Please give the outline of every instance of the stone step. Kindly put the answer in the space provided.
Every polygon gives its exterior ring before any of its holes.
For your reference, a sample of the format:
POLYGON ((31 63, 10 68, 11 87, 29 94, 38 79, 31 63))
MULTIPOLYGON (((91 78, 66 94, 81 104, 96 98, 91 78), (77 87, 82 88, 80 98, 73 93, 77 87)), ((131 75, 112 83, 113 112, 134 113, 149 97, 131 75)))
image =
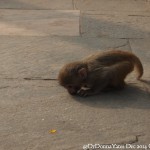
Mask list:
POLYGON ((83 11, 81 15, 80 27, 81 27, 80 31, 82 36, 93 37, 102 37, 121 38, 149 38, 150 36, 150 27, 149 29, 150 23, 150 12, 132 12, 134 11, 127 12, 123 12, 113 11, 115 12, 109 11, 83 11))
POLYGON ((68 9, 73 9, 73 5, 72 0, 63 0, 63 3, 62 0, 0 0, 0 8, 16 9, 38 9, 36 10, 43 9, 61 9, 59 10, 68 9))
POLYGON ((79 36, 79 16, 80 12, 77 10, 29 10, 11 10, 1 9, 0 12, 0 35, 18 35, 23 36, 21 35, 28 36, 41 36, 58 35, 77 36, 79 36))
POLYGON ((112 49, 117 49, 130 50, 129 42, 125 39, 121 39, 93 38, 72 37, 66 36, 54 36, 44 37, 10 36, 0 36, 0 67, 1 69, 0 78, 18 78, 47 79, 49 78, 56 79, 59 70, 64 64, 72 61, 76 61, 90 54, 101 50, 112 49))

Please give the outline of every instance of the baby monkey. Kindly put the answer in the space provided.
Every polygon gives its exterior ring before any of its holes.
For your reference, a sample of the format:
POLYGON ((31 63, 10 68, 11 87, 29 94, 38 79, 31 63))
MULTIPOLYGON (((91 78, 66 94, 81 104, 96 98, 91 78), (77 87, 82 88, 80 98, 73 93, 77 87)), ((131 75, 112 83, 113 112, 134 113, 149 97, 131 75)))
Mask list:
POLYGON ((60 71, 58 77, 59 83, 68 90, 69 93, 73 95, 86 96, 94 95, 106 90, 111 89, 123 89, 125 85, 125 81, 126 76, 136 68, 137 72, 137 79, 141 79, 140 78, 143 74, 143 67, 141 62, 137 56, 130 52, 118 50, 112 50, 110 51, 98 52, 80 61, 73 62, 65 65, 60 71))

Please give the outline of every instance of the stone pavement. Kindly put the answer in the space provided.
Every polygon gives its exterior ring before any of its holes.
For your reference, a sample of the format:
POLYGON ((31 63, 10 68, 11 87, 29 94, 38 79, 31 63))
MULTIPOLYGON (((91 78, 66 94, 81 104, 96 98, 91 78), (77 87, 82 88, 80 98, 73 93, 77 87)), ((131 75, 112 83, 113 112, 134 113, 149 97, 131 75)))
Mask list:
POLYGON ((85 145, 89 143, 109 144, 114 143, 119 144, 146 145, 150 144, 150 47, 150 0, 31 0, 0 0, 0 121, 0 150, 80 150, 85 145), (135 80, 134 73, 127 78, 128 86, 122 91, 111 92, 92 97, 84 98, 70 96, 65 89, 58 85, 57 76, 59 70, 65 63, 79 59, 97 51, 106 50, 109 49, 118 49, 131 51, 138 55, 143 64, 144 68, 143 82, 135 80), (50 133, 51 129, 56 129, 56 133, 50 133))

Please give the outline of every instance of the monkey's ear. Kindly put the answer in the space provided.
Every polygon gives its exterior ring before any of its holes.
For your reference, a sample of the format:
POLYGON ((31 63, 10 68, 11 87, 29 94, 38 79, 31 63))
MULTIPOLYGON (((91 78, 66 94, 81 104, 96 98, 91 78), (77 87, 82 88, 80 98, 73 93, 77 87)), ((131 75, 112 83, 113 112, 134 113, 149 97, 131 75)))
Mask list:
POLYGON ((82 68, 78 70, 79 77, 83 79, 86 79, 87 75, 87 69, 86 68, 82 68))

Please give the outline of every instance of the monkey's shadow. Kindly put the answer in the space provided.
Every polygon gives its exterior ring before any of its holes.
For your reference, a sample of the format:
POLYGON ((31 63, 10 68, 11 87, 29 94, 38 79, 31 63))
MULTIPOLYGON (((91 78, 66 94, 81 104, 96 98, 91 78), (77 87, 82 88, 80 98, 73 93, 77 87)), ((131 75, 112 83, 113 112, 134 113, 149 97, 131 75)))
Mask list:
POLYGON ((86 98, 80 97, 73 97, 75 100, 83 104, 87 105, 91 107, 106 108, 127 108, 125 107, 131 108, 146 109, 150 109, 150 93, 148 87, 150 87, 150 81, 142 80, 141 79, 141 84, 143 84, 142 88, 140 85, 140 87, 134 84, 127 84, 125 88, 125 89, 118 91, 114 91, 104 92, 100 94, 95 96, 85 97, 86 98))

